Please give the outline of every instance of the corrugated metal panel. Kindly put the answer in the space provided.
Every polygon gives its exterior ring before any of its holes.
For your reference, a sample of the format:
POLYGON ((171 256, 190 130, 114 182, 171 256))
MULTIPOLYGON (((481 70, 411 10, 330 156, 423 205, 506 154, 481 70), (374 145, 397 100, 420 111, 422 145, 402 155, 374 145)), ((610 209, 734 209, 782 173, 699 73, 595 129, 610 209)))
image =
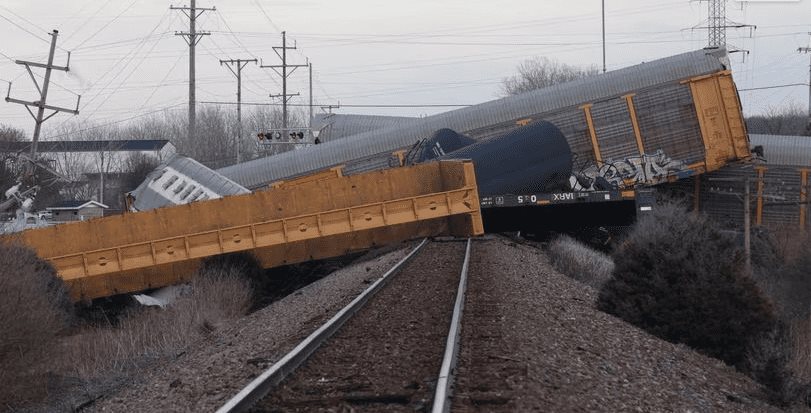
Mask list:
MULTIPOLYGON (((701 210, 715 220, 725 228, 742 228, 744 220, 743 196, 745 187, 744 178, 752 178, 756 176, 751 166, 731 165, 707 175, 707 179, 702 179, 701 194, 701 210), (725 179, 735 179, 729 182, 725 179)), ((755 187, 753 183, 750 187, 750 194, 754 200, 755 187)), ((751 218, 754 223, 755 207, 751 209, 752 214, 751 218)))
POLYGON ((186 204, 195 201, 218 198, 229 195, 249 193, 249 190, 190 158, 177 155, 171 158, 151 173, 143 183, 130 193, 135 199, 133 206, 137 210, 142 211, 170 205, 186 204))
POLYGON ((764 156, 768 164, 802 166, 811 167, 811 137, 805 136, 774 135, 750 134, 750 139, 752 146, 764 146, 764 156))
MULTIPOLYGON (((800 168, 811 168, 811 137, 801 136, 771 135, 751 134, 750 141, 752 146, 763 146, 766 163, 762 165, 766 168, 764 175, 762 225, 773 228, 778 227, 798 228, 800 221, 800 209, 809 207, 800 203, 801 179, 800 168)), ((756 223, 757 187, 757 171, 753 165, 731 165, 706 175, 706 179, 702 180, 701 195, 701 210, 724 225, 739 229, 743 228, 743 191, 745 178, 750 178, 750 193, 752 201, 752 223, 756 223), (725 182, 713 181, 719 178, 736 178, 738 182, 725 182)))
POLYGON ((789 226, 797 226, 799 222, 799 207, 801 178, 800 173, 796 168, 784 166, 769 167, 764 174, 763 197, 763 224, 770 227, 789 226))
POLYGON ((636 142, 630 116, 625 99, 617 98, 595 103, 591 110, 596 134, 599 139, 600 151, 604 160, 620 160, 639 155, 639 151, 636 142))
POLYGON ((321 142, 327 142, 370 131, 402 126, 418 120, 420 118, 388 116, 341 114, 319 114, 314 116, 313 123, 313 129, 320 130, 319 138, 321 142))
POLYGON ((612 97, 619 97, 626 93, 722 70, 729 66, 725 50, 706 51, 702 49, 551 87, 489 102, 474 106, 423 118, 407 125, 368 132, 324 144, 224 168, 218 172, 249 188, 258 188, 270 182, 344 163, 350 160, 391 151, 411 145, 441 128, 449 128, 477 139, 480 135, 472 132, 483 129, 492 130, 492 125, 507 125, 526 118, 543 119, 545 114, 551 114, 567 108, 576 112, 577 106, 585 102, 595 102, 612 97))
POLYGON ((640 130, 646 152, 651 153, 660 150, 672 158, 682 160, 689 164, 702 160, 704 156, 704 145, 689 86, 676 83, 652 89, 639 91, 634 98, 640 130))

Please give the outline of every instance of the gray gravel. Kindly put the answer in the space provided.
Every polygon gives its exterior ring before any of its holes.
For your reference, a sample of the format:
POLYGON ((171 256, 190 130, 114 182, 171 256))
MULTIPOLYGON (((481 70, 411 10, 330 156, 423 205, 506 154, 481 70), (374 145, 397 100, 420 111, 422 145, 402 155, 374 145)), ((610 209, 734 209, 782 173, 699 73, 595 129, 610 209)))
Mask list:
MULTIPOLYGON (((705 357, 685 347, 667 343, 594 308, 595 290, 555 272, 541 250, 500 238, 474 242, 465 318, 475 317, 464 321, 454 412, 538 411, 561 412, 571 411, 718 412, 760 412, 781 411, 763 402, 759 385, 716 359, 705 357)), ((171 364, 146 372, 142 381, 96 403, 92 408, 103 411, 212 411, 345 304, 407 251, 399 251, 344 269, 223 330, 188 351, 171 364)))
POLYGON ((317 328, 410 251, 415 244, 409 242, 404 248, 378 256, 372 253, 355 264, 348 266, 225 328, 221 328, 208 339, 190 348, 173 362, 162 366, 156 366, 144 372, 142 380, 100 400, 90 407, 91 411, 123 412, 212 411, 219 407, 245 385, 289 351, 301 340, 317 328))
POLYGON ((759 400, 760 388, 756 383, 717 360, 703 356, 687 348, 663 341, 594 308, 595 290, 557 273, 540 250, 501 238, 474 243, 454 407, 456 412, 579 411, 709 412, 714 411, 755 412, 781 411, 759 400))
POLYGON ((432 397, 441 363, 466 246, 463 242, 432 242, 427 245, 356 314, 268 397, 256 405, 250 412, 332 412, 336 409, 355 412, 403 412, 424 411, 432 397))

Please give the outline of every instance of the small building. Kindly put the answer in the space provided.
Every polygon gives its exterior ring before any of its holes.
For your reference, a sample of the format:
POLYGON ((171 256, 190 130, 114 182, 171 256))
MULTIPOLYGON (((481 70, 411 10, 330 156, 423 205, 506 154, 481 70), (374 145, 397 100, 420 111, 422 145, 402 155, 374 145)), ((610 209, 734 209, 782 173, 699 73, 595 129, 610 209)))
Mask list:
POLYGON ((81 221, 93 218, 104 216, 104 211, 110 207, 93 200, 70 200, 61 202, 55 205, 46 208, 52 215, 52 221, 57 222, 81 221))

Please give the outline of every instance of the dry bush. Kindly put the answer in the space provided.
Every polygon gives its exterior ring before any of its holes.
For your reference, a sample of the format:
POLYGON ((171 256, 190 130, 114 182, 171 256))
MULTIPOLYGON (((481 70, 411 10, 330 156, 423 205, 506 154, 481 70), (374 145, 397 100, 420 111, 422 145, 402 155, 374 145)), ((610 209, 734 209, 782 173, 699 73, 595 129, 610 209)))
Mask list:
POLYGON ((753 233, 752 242, 753 264, 753 271, 758 282, 776 306, 780 318, 787 323, 808 317, 811 304, 811 258, 811 244, 809 234, 792 230, 784 230, 768 231, 762 229, 753 233))
POLYGON ((598 289, 610 278, 614 268, 614 263, 609 256, 586 245, 567 235, 560 235, 549 244, 548 251, 552 265, 560 272, 574 279, 598 289))
POLYGON ((788 331, 782 323, 770 331, 764 333, 752 340, 747 349, 745 364, 745 370, 756 380, 763 385, 768 399, 772 404, 783 407, 787 407, 804 398, 807 389, 790 368, 791 359, 793 355, 788 331))
POLYGON ((122 317, 116 327, 89 329, 70 338, 63 350, 63 369, 89 383, 100 380, 109 381, 111 377, 133 375, 139 368, 152 361, 175 356, 191 344, 204 338, 218 328, 247 313, 251 306, 253 292, 249 281, 241 272, 239 267, 204 267, 193 277, 189 290, 165 308, 152 307, 139 308, 122 317))
POLYGON ((70 302, 65 285, 48 263, 38 258, 34 252, 22 246, 21 245, 0 245, 0 384, 0 406, 10 406, 39 397, 44 390, 44 377, 41 372, 30 368, 38 359, 51 356, 48 351, 57 339, 57 334, 66 327, 70 317, 70 302))
POLYGON ((806 318, 792 322, 790 326, 790 341, 792 352, 789 363, 789 367, 796 375, 799 380, 807 383, 811 383, 811 316, 806 318))
POLYGON ((773 329, 775 320, 773 308, 752 279, 744 272, 742 251, 733 239, 705 217, 690 213, 675 205, 661 205, 650 215, 642 218, 614 254, 615 269, 613 277, 601 288, 597 306, 602 310, 615 315, 659 337, 675 343, 684 343, 699 351, 739 367, 743 367, 748 342, 773 329))

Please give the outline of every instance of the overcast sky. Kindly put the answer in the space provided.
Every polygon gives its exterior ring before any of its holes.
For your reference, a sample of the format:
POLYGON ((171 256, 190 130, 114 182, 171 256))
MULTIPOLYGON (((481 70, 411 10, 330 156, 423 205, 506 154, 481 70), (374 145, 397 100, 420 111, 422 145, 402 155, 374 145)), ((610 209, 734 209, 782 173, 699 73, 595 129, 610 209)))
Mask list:
MULTIPOLYGON (((508 0, 499 2, 471 0, 411 0, 407 1, 347 0, 337 1, 197 0, 197 7, 217 7, 199 18, 198 29, 212 32, 201 39, 197 51, 197 101, 236 101, 236 79, 218 59, 257 58, 267 65, 280 63, 271 46, 280 46, 282 29, 299 49, 290 52, 288 63, 304 63, 307 58, 314 64, 316 103, 346 105, 337 112, 415 116, 437 113, 451 108, 358 108, 350 105, 454 105, 479 103, 499 97, 501 79, 513 73, 517 64, 531 56, 546 56, 569 64, 602 65, 600 0, 508 0)), ((189 1, 147 0, 2 0, 0 8, 0 79, 13 82, 12 97, 34 100, 38 97, 26 70, 12 61, 18 59, 46 62, 51 29, 60 30, 55 65, 65 65, 67 50, 72 51, 69 73, 55 72, 47 103, 75 107, 76 94, 82 95, 79 117, 61 113, 46 123, 46 131, 67 122, 103 124, 136 120, 142 115, 165 110, 185 112, 188 95, 188 46, 174 32, 188 30, 188 19, 181 12, 169 10, 169 5, 187 5, 189 1)), ((797 53, 798 47, 808 47, 811 28, 811 0, 742 2, 728 1, 728 18, 735 22, 756 25, 758 30, 728 29, 728 42, 751 53, 733 55, 733 73, 739 89, 809 82, 809 55, 797 53)), ((707 13, 707 3, 687 0, 606 0, 607 65, 610 70, 706 46, 707 30, 698 29, 707 13)), ((807 85, 740 92, 746 114, 753 114, 792 103, 806 110, 808 103, 807 85)), ((281 82, 273 71, 250 65, 243 72, 243 102, 270 102, 268 95, 281 93, 281 82)), ((32 132, 34 122, 23 106, 0 101, 0 122, 32 132)), ((303 67, 290 76, 289 91, 302 93, 292 101, 301 105, 307 101, 307 71, 303 67)))

